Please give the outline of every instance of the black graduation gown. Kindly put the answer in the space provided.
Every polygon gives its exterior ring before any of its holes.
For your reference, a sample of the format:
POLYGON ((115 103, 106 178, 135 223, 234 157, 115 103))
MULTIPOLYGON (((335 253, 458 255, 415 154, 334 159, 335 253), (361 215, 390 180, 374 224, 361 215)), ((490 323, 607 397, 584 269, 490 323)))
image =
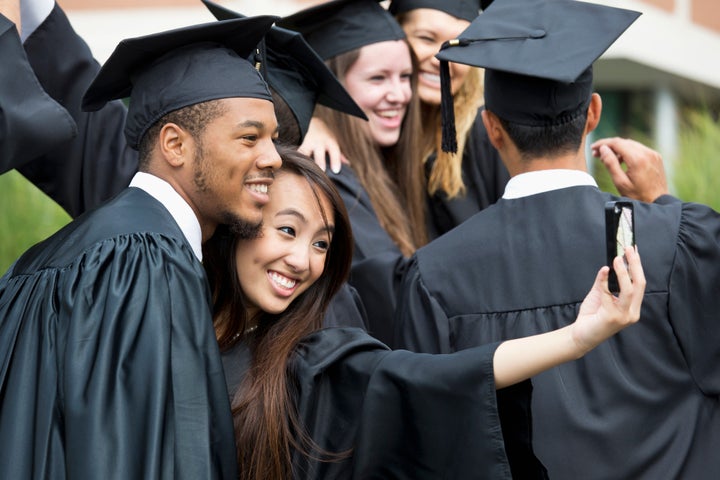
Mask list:
POLYGON ((77 128, 70 114, 51 98, 47 94, 40 85, 28 62, 14 24, 0 14, 0 94, 0 174, 24 165, 72 138, 76 134, 77 128))
MULTIPOLYGON (((466 191, 464 195, 449 199, 446 194, 440 192, 428 197, 428 233, 431 240, 440 236, 463 222, 478 212, 492 204, 502 197, 506 185, 509 180, 509 174, 497 151, 490 143, 479 110, 463 152, 461 168, 466 191)), ((426 164, 426 172, 429 173, 435 160, 433 155, 426 164)))
MULTIPOLYGON (((397 293, 408 263, 388 234, 380 225, 368 195, 349 166, 344 166, 338 174, 329 173, 341 194, 349 213, 355 242, 352 272, 350 281, 360 294, 366 307, 368 329, 375 337, 388 344, 393 342, 393 318, 395 313, 397 293)), ((431 240, 450 230, 502 197, 509 175, 496 150, 490 143, 479 112, 463 153, 462 174, 466 189, 465 195, 450 199, 443 193, 427 196, 428 208, 428 235, 431 240)), ((428 174, 434 161, 432 156, 427 165, 428 174)))
POLYGON ((237 473, 233 427, 221 359, 210 315, 210 297, 204 271, 176 223, 162 205, 141 189, 128 188, 105 206, 78 219, 25 253, 0 280, 0 478, 18 480, 37 478, 66 479, 236 479, 237 473))
POLYGON ((382 228, 376 215, 368 194, 360 183, 351 166, 345 165, 339 173, 328 172, 347 208, 351 223, 354 245, 352 265, 349 282, 358 292, 367 314, 366 319, 367 330, 375 337, 386 343, 390 342, 393 334, 392 323, 396 300, 396 290, 402 277, 407 260, 386 231, 382 228))
MULTIPOLYGON (((327 450, 337 452, 353 448, 352 457, 338 463, 320 463, 293 452, 294 479, 472 479, 510 479, 497 415, 492 360, 497 343, 450 355, 426 355, 391 350, 360 329, 332 328, 315 332, 303 340, 292 357, 288 369, 292 375, 299 418, 314 441, 327 450)), ((232 396, 249 366, 250 355, 246 346, 241 343, 223 357, 232 396)))
MULTIPOLYGON (((555 368, 535 377, 532 403, 534 447, 552 479, 720 479, 720 327, 720 216, 708 207, 666 197, 656 204, 635 203, 636 236, 647 281, 640 322, 619 333, 579 360, 555 368)), ((578 186, 512 200, 502 199, 430 245, 418 251, 408 272, 398 310, 398 346, 425 352, 451 352, 486 343, 549 331, 571 324, 605 257, 604 203, 613 198, 593 187, 578 186)))

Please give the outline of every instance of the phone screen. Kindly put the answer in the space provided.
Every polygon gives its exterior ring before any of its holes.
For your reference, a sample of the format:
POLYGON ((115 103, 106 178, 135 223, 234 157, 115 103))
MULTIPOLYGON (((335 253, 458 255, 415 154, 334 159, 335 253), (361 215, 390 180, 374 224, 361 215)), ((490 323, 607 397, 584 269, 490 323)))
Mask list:
POLYGON ((635 244, 633 203, 625 202, 615 201, 617 202, 608 202, 605 207, 606 217, 607 262, 610 267, 609 288, 612 293, 619 293, 619 288, 617 277, 612 266, 612 262, 615 256, 621 256, 625 258, 624 252, 626 247, 633 247, 635 244))
POLYGON ((616 240, 617 250, 617 255, 624 256, 625 248, 629 246, 634 246, 633 211, 632 207, 623 205, 617 206, 616 204, 617 211, 615 212, 618 217, 617 224, 616 240))

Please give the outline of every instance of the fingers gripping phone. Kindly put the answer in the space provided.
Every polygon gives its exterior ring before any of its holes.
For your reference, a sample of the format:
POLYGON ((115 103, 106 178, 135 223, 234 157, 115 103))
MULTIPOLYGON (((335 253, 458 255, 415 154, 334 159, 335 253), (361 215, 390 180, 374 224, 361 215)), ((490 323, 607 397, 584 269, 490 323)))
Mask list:
POLYGON ((609 283, 609 289, 611 293, 615 294, 619 293, 619 287, 616 273, 613 268, 613 259, 617 256, 622 256, 626 261, 624 253, 626 247, 635 247, 634 216, 633 203, 625 201, 610 201, 605 204, 606 241, 607 263, 610 268, 609 283))

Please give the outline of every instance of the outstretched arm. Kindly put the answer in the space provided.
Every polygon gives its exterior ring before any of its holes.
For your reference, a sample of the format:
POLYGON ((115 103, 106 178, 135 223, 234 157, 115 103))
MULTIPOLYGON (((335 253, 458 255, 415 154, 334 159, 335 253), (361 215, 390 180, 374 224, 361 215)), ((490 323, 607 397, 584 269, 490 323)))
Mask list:
POLYGON ((669 193, 662 157, 658 152, 636 141, 618 137, 599 139, 591 145, 592 154, 599 158, 608 170, 614 183, 621 195, 646 202, 652 202, 659 197, 669 193), (626 171, 621 167, 622 162, 627 166, 626 171))
POLYGON ((494 369, 496 388, 500 389, 512 385, 560 364, 580 358, 605 340, 626 327, 638 321, 646 283, 639 255, 635 249, 627 248, 626 253, 630 271, 626 268, 622 257, 616 257, 613 264, 621 290, 618 297, 613 296, 608 290, 608 279, 609 269, 606 265, 599 271, 592 288, 581 305, 576 321, 572 324, 554 331, 528 337, 506 341, 499 345, 494 356, 494 369))

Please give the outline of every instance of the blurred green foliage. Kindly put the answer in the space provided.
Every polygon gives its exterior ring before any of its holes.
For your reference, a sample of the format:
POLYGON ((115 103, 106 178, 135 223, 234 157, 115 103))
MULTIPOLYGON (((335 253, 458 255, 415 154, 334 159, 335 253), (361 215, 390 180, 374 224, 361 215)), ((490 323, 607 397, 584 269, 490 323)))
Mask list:
POLYGON ((0 175, 0 275, 4 274, 11 264, 26 250, 34 244, 46 238, 70 221, 69 215, 53 201, 16 171, 11 171, 0 175))
POLYGON ((720 121, 710 112, 706 110, 688 111, 683 117, 684 123, 681 129, 679 141, 679 147, 680 153, 674 164, 674 173, 672 182, 676 195, 683 200, 701 203, 711 206, 715 211, 720 211, 720 158, 720 121))
MULTIPOLYGON (((717 157, 720 153, 720 122, 717 115, 706 108, 700 107, 683 111, 678 140, 678 154, 672 165, 665 165, 672 170, 672 179, 668 174, 671 193, 684 201, 703 203, 720 212, 720 190, 717 179, 720 178, 720 162, 717 157)), ((613 125, 617 123, 612 121, 606 123, 602 122, 594 135, 595 139, 619 135, 634 139, 652 148, 656 148, 651 138, 643 132, 650 131, 644 126, 630 127, 627 131, 619 132, 613 129, 613 125)), ((606 169, 598 159, 592 158, 589 167, 601 190, 608 191, 617 194, 617 190, 614 186, 606 169)))

